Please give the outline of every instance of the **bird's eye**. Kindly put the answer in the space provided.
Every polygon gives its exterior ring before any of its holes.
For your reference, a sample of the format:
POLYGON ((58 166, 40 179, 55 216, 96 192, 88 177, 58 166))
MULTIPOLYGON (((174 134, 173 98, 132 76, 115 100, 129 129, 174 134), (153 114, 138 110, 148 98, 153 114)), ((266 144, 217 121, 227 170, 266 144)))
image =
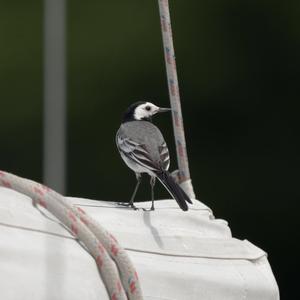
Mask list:
POLYGON ((145 108, 148 112, 149 110, 150 112, 151 108, 150 106, 146 106, 145 108))

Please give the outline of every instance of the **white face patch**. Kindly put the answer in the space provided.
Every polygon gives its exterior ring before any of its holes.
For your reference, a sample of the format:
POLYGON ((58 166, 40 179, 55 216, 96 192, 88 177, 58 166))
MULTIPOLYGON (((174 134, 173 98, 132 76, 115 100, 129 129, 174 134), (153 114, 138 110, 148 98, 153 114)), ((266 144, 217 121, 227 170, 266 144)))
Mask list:
POLYGON ((145 118, 149 118, 158 112, 159 108, 160 107, 158 107, 152 103, 148 102, 145 103, 140 105, 135 108, 134 114, 134 118, 137 120, 141 120, 145 118))

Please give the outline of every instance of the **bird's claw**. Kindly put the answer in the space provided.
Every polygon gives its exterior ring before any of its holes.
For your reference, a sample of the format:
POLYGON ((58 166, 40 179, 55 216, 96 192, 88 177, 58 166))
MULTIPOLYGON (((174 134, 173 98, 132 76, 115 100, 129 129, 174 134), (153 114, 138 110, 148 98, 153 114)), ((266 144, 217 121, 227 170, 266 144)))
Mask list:
POLYGON ((140 209, 133 204, 129 203, 127 203, 119 202, 118 205, 126 207, 130 207, 135 210, 139 210, 140 209))
POLYGON ((143 211, 154 211, 155 210, 154 207, 149 208, 151 209, 142 208, 143 211))

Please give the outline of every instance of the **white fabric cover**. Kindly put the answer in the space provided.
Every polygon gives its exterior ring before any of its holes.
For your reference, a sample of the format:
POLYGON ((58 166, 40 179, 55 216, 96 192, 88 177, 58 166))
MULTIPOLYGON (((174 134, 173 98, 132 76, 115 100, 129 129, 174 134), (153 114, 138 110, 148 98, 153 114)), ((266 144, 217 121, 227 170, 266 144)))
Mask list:
MULTIPOLYGON (((266 253, 246 240, 242 241, 232 238, 231 233, 226 221, 214 219, 210 209, 196 200, 188 212, 181 212, 174 200, 155 201, 156 210, 151 212, 142 210, 136 211, 121 207, 117 207, 115 203, 75 198, 69 198, 70 202, 79 205, 116 236, 122 246, 127 249, 139 275, 145 299, 150 300, 227 300, 251 300, 279 300, 279 294, 277 285, 266 257, 266 253)), ((60 224, 48 212, 39 210, 34 207, 30 198, 8 189, 0 188, 0 298, 4 300, 78 300, 104 300, 108 298, 94 260, 60 224)), ((150 207, 150 203, 138 203, 142 207, 150 207)))

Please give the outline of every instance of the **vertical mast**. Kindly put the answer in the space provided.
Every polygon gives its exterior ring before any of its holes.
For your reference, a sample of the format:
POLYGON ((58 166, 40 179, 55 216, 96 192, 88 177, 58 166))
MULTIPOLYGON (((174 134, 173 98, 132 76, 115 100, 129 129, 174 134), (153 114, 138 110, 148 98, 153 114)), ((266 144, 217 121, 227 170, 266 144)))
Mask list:
POLYGON ((65 0, 44 0, 44 123, 43 176, 43 181, 52 188, 61 193, 65 193, 66 185, 66 106, 66 82, 65 59, 65 25, 66 5, 65 0))

